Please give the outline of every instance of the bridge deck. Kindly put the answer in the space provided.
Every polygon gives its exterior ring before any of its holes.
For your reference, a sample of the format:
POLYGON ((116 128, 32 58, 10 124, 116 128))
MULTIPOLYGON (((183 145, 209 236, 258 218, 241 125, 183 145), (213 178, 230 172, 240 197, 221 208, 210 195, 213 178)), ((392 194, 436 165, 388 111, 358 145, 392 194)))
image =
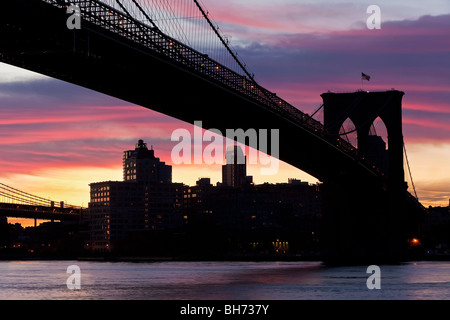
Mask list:
POLYGON ((0 216, 4 216, 14 218, 28 218, 44 220, 76 221, 80 220, 81 214, 81 209, 63 208, 54 208, 39 206, 16 204, 0 203, 0 216))

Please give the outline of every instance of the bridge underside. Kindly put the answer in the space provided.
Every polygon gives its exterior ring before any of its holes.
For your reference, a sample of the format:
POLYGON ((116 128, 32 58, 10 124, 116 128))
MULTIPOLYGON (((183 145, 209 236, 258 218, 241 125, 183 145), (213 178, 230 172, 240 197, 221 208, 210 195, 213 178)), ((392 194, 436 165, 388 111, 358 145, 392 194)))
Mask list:
MULTIPOLYGON (((338 223, 344 227, 339 231, 334 227, 327 235, 328 248, 332 248, 331 258, 350 253, 348 248, 359 247, 368 257, 371 248, 377 244, 373 239, 384 239, 385 228, 393 238, 398 223, 388 228, 388 220, 400 210, 404 212, 408 202, 404 193, 399 198, 384 190, 384 183, 362 165, 334 147, 330 143, 257 102, 202 75, 117 35, 83 21, 81 30, 68 30, 66 26, 67 15, 64 10, 53 7, 39 0, 16 0, 3 3, 0 12, 0 61, 84 87, 148 108, 187 122, 202 121, 203 128, 216 128, 223 132, 227 129, 279 129, 279 159, 310 174, 322 181, 327 181, 324 185, 328 226, 338 223), (375 199, 388 199, 378 206, 375 199), (367 225, 366 230, 354 230, 362 225, 367 225), (341 240, 334 241, 335 236, 341 240)), ((382 247, 381 254, 386 251, 386 246, 382 247)))

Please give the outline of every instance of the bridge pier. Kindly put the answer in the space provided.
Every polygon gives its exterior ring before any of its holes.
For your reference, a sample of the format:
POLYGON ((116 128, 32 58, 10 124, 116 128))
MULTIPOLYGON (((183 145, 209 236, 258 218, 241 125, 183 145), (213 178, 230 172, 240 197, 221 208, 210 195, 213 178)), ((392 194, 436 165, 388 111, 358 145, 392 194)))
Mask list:
POLYGON ((370 165, 377 162, 369 156, 369 128, 378 116, 382 119, 388 132, 388 150, 381 151, 387 154, 386 168, 377 167, 383 174, 361 177, 343 169, 323 184, 323 192, 324 206, 323 251, 325 258, 329 263, 342 264, 352 264, 359 263, 370 264, 398 262, 406 259, 408 252, 408 237, 416 230, 417 222, 413 206, 409 206, 411 199, 404 179, 402 121, 402 102, 403 92, 395 90, 383 92, 370 92, 360 91, 352 93, 325 93, 321 95, 324 102, 324 125, 328 135, 337 140, 342 123, 349 117, 355 125, 358 138, 358 152, 364 162, 368 160, 370 165))
POLYGON ((322 240, 324 261, 329 264, 345 265, 350 264, 370 264, 395 263, 406 259, 408 247, 408 235, 406 210, 402 207, 403 199, 401 193, 388 191, 378 185, 351 181, 341 181, 337 182, 327 182, 322 185, 323 207, 323 235, 322 240))

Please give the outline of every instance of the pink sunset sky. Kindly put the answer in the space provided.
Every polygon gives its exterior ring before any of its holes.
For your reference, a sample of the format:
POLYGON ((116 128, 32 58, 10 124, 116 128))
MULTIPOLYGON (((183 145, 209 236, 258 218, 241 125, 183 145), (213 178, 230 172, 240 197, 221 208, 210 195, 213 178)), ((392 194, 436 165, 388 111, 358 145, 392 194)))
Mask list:
MULTIPOLYGON (((405 92, 403 103, 403 123, 404 137, 417 194, 424 205, 447 205, 450 194, 450 7, 449 1, 390 1, 366 2, 280 0, 276 1, 230 1, 202 0, 203 4, 224 33, 230 36, 233 47, 244 61, 259 83, 303 111, 313 113, 321 104, 320 94, 329 90, 337 92, 355 91, 361 88, 361 71, 371 76, 370 82, 364 81, 364 90, 387 90, 394 88, 405 92), (366 27, 367 7, 375 3, 381 8, 381 30, 371 30, 366 27)), ((124 150, 132 149, 139 138, 154 146, 156 156, 171 165, 170 153, 176 142, 171 141, 171 133, 178 128, 194 129, 191 125, 147 109, 73 85, 0 63, 0 182, 46 198, 86 206, 89 201, 89 182, 122 179, 122 155, 124 150)), ((221 165, 173 165, 173 181, 193 185, 199 177, 210 177, 213 183, 221 180, 221 165)), ((287 178, 296 178, 316 183, 314 178, 283 162, 277 175, 260 176, 258 165, 249 165, 248 174, 253 175, 255 183, 272 182, 287 182, 287 178)), ((316 118, 322 120, 320 112, 316 118)))

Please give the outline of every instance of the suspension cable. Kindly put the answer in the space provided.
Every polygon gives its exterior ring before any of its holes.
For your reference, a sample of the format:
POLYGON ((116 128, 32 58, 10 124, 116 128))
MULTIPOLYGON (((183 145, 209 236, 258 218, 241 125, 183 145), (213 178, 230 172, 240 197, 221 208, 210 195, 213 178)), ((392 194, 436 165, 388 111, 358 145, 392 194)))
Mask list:
POLYGON ((403 147, 406 161, 409 174, 411 181, 411 182, 415 196, 415 197, 418 201, 418 198, 415 187, 412 176, 410 167, 409 162, 407 155, 406 148, 404 141, 403 139, 403 147))
POLYGON ((157 26, 147 13, 141 6, 137 1, 133 0, 132 1, 139 10, 152 25, 152 26, 158 30, 159 30, 158 26, 157 26))
POLYGON ((316 113, 324 107, 324 105, 322 102, 321 106, 309 117, 313 118, 316 113))
POLYGON ((197 0, 193 0, 204 17, 214 32, 226 49, 244 72, 253 82, 254 80, 254 76, 247 71, 245 67, 230 48, 227 43, 220 34, 215 27, 209 18, 207 13, 204 10, 197 0))

